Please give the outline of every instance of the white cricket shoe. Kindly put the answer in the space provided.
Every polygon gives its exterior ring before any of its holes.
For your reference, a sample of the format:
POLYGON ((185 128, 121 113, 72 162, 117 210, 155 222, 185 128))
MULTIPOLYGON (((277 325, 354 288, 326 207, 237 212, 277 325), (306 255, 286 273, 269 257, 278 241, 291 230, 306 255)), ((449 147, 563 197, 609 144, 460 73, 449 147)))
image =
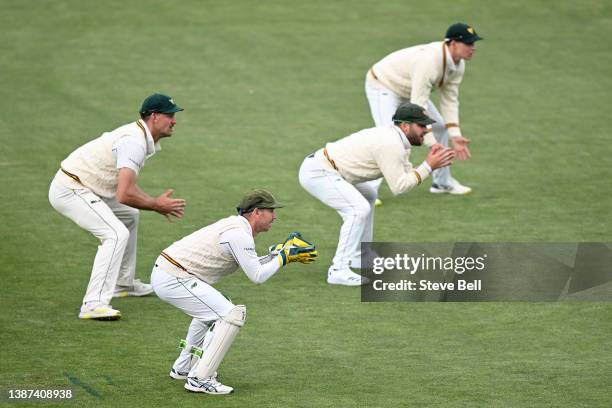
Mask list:
POLYGON ((355 273, 347 268, 338 270, 331 267, 328 271, 327 284, 333 284, 349 286, 359 286, 368 284, 371 281, 367 278, 355 273))
POLYGON ((228 394, 233 392, 233 388, 222 384, 215 379, 217 378, 211 377, 201 380, 197 378, 193 377, 189 377, 184 387, 186 389, 193 392, 201 392, 214 395, 223 395, 228 394))
POLYGON ((184 371, 179 371, 172 368, 170 372, 169 371, 169 376, 174 379, 181 380, 186 380, 188 377, 188 371, 182 372, 184 371))
POLYGON ((151 284, 144 283, 138 279, 134 279, 132 286, 116 286, 113 295, 114 298, 121 298, 131 296, 137 296, 135 297, 145 296, 154 292, 153 288, 151 284))
POLYGON ((106 305, 98 303, 93 303, 91 304, 84 304, 81 308, 81 310, 79 314, 79 318, 85 320, 103 320, 107 321, 118 320, 121 318, 121 313, 119 310, 113 309, 110 305, 106 305))
MULTIPOLYGON (((180 380, 184 380, 188 378, 189 371, 180 371, 173 368, 172 367, 170 373, 169 371, 169 376, 174 379, 180 380)), ((217 372, 215 372, 213 376, 213 378, 217 379, 217 372)))
POLYGON ((430 187, 430 193, 438 194, 442 194, 447 193, 453 195, 466 195, 472 192, 471 188, 463 185, 455 179, 451 177, 449 186, 445 186, 434 184, 430 187))

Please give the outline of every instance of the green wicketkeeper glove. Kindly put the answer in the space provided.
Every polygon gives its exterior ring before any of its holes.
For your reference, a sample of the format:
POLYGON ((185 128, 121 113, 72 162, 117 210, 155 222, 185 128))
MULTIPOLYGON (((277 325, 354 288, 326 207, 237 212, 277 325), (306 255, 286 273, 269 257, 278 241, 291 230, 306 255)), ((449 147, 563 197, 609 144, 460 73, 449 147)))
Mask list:
POLYGON ((276 254, 282 266, 286 265, 293 262, 310 263, 315 262, 318 253, 314 245, 303 238, 299 232, 292 232, 285 241, 286 242, 273 245, 269 248, 271 254, 276 254))
POLYGON ((290 245, 292 244, 301 247, 315 246, 313 244, 307 241, 302 237, 301 233, 295 231, 291 232, 285 241, 281 243, 274 244, 269 247, 269 252, 274 255, 277 255, 284 246, 288 244, 290 245))

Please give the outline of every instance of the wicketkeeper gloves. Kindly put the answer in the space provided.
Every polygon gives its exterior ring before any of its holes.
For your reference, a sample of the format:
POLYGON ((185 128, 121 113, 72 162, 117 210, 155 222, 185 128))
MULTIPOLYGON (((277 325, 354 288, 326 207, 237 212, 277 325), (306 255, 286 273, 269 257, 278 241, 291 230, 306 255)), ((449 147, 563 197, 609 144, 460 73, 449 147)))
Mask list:
POLYGON ((315 261, 318 254, 315 245, 305 240, 299 232, 292 232, 285 241, 286 242, 273 245, 269 248, 271 254, 276 254, 281 265, 283 266, 293 262, 298 262, 307 264, 315 261))

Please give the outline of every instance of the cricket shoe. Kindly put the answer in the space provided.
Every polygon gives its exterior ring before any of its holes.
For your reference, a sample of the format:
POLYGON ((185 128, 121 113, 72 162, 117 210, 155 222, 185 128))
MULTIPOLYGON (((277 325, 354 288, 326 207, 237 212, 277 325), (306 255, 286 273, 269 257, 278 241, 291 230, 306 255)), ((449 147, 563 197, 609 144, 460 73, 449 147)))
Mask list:
POLYGON ((97 303, 92 305, 83 305, 79 314, 79 318, 85 320, 99 320, 108 321, 119 320, 121 317, 121 313, 119 310, 113 309, 110 305, 106 305, 97 303))
MULTIPOLYGON (((173 368, 172 368, 170 372, 169 371, 169 376, 174 379, 180 380, 184 380, 188 378, 189 371, 180 371, 173 368)), ((213 378, 217 379, 217 372, 215 372, 213 376, 213 378)))
POLYGON ((170 372, 169 371, 169 376, 174 379, 179 380, 186 380, 188 377, 188 371, 179 371, 172 368, 170 372))
POLYGON ((114 298, 120 298, 132 296, 140 297, 141 296, 145 296, 150 294, 154 292, 152 285, 144 283, 138 279, 134 279, 132 286, 116 286, 113 295, 114 298))
POLYGON ((371 281, 368 278, 355 273, 348 268, 344 269, 334 269, 332 266, 328 271, 327 283, 332 284, 350 286, 359 286, 368 284, 371 281))
POLYGON ((430 187, 430 193, 439 194, 443 194, 447 193, 453 195, 466 195, 472 193, 472 188, 465 186, 460 183, 455 179, 451 177, 450 181, 450 185, 446 186, 442 185, 434 184, 430 187))
POLYGON ((209 377, 205 379, 201 380, 195 377, 189 377, 184 387, 186 389, 193 392, 201 392, 214 395, 223 395, 228 394, 233 392, 233 388, 222 384, 213 377, 209 377))

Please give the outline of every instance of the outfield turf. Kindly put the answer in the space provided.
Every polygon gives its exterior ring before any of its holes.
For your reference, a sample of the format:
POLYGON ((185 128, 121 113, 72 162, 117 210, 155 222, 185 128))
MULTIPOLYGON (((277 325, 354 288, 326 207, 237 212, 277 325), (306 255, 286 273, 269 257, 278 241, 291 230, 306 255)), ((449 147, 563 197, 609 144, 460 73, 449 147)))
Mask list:
MULTIPOLYGON (((468 65, 460 93, 462 129, 472 141, 473 160, 456 164, 453 175, 475 190, 467 197, 432 197, 424 186, 395 199, 385 186, 380 192, 385 205, 377 210, 375 237, 378 241, 485 242, 612 241, 612 214, 609 94, 612 87, 612 3, 608 1, 544 1, 480 2, 475 0, 415 2, 394 0, 376 3, 344 1, 146 1, 1 1, 0 169, 2 173, 0 323, 0 404, 5 404, 7 389, 73 388, 76 395, 70 406, 191 407, 608 407, 612 398, 612 303, 360 303, 359 289, 326 285, 325 275, 337 241, 339 217, 300 188, 296 175, 302 158, 327 142, 372 125, 362 86, 366 71, 376 60, 399 48, 440 39, 449 23, 469 21, 485 39, 468 65), (170 94, 185 111, 178 114, 174 137, 162 140, 163 151, 147 162, 139 184, 153 195, 171 187, 189 202, 184 220, 171 224, 155 213, 141 213, 137 275, 148 282, 151 265, 163 247, 194 230, 231 213, 241 194, 252 186, 270 188, 286 205, 271 231, 256 238, 261 249, 296 229, 318 245, 321 257, 315 265, 291 265, 262 286, 253 285, 240 271, 220 283, 217 288, 248 307, 248 320, 220 369, 221 380, 237 390, 226 398, 191 394, 166 376, 190 321, 183 313, 153 297, 113 301, 125 317, 119 322, 79 321, 77 316, 97 244, 94 238, 54 211, 47 201, 47 190, 60 161, 77 146, 134 118, 144 96, 158 90, 170 94)), ((418 149, 413 154, 416 163, 425 156, 418 149)), ((19 403, 44 408, 52 403, 19 403)))

